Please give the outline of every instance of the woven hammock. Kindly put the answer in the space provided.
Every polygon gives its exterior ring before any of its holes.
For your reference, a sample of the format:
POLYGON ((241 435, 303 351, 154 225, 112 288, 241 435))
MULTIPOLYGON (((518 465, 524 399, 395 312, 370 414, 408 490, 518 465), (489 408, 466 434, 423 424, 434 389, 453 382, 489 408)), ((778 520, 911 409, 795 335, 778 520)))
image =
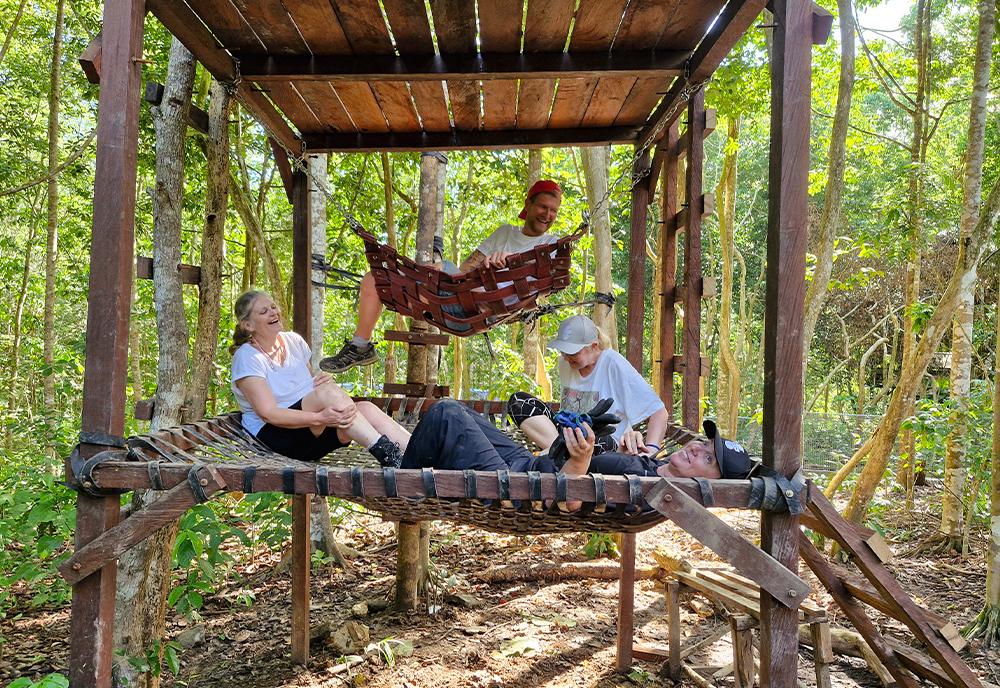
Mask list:
POLYGON ((519 316, 521 312, 534 308, 539 297, 558 291, 569 285, 572 247, 588 228, 587 223, 581 223, 576 232, 551 243, 537 246, 530 250, 509 256, 503 269, 481 266, 463 273, 450 274, 430 266, 419 264, 378 241, 376 237, 359 226, 352 228, 365 243, 366 255, 381 302, 390 310, 433 325, 445 332, 459 336, 468 336, 480 333, 519 316), (459 306, 464 313, 458 315, 442 311, 444 306, 459 306))

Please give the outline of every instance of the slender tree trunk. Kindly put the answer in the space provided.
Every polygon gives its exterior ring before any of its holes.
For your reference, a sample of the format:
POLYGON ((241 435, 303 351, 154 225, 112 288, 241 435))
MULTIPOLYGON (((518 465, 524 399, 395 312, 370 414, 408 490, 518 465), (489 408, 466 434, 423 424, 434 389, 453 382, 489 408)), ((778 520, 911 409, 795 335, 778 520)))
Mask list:
MULTIPOLYGON (((450 224, 450 259, 456 266, 461 263, 462 257, 460 247, 462 239, 464 225, 470 205, 471 195, 470 191, 475 179, 475 158, 469 158, 465 188, 466 192, 462 194, 462 202, 457 220, 450 224)), ((467 374, 468 366, 466 359, 465 338, 461 337, 452 337, 452 344, 453 355, 452 362, 452 394, 457 398, 467 398, 468 378, 467 374)))
POLYGON ((27 0, 21 0, 14 18, 6 34, 2 47, 0 47, 0 62, 1 64, 8 51, 17 28, 23 15, 27 0))
MULTIPOLYGON (((838 17, 840 28, 841 61, 837 100, 831 134, 828 157, 828 174, 824 197, 824 203, 818 229, 818 239, 816 251, 816 265, 805 297, 803 332, 803 350, 807 357, 818 319, 826 300, 833 264, 834 241, 839 229, 846 162, 846 143, 855 77, 855 61, 854 10, 852 0, 838 0, 838 17)), ((808 366, 803 366, 804 374, 808 366)))
POLYGON ((186 418, 196 420, 205 416, 207 396, 211 381, 219 335, 222 280, 222 268, 225 258, 224 230, 228 208, 229 164, 229 124, 230 96, 222 85, 212 81, 209 109, 209 132, 206 142, 206 194, 200 265, 201 269, 197 331, 192 353, 192 370, 186 418))
MULTIPOLYGON (((600 293, 613 293, 611 249, 610 214, 607 200, 598 207, 601 200, 607 197, 611 149, 610 146, 599 147, 595 146, 580 149, 587 189, 588 204, 591 214, 591 225, 594 241, 595 290, 600 293)), ((594 322, 607 334, 613 348, 617 349, 618 339, 616 320, 616 309, 599 306, 594 309, 594 322)))
MULTIPOLYGON (((524 334, 522 356, 525 374, 533 380, 538 386, 541 399, 552 399, 552 384, 545 367, 542 338, 540 324, 536 322, 523 328, 524 334)), ((541 178, 542 154, 541 149, 529 149, 527 189, 541 178)))
POLYGON ((43 360, 45 371, 43 382, 43 397, 46 408, 53 408, 55 404, 54 370, 56 281, 58 246, 58 189, 57 174, 60 133, 59 119, 62 46, 64 23, 64 0, 58 0, 56 7, 56 20, 54 29, 48 105, 48 166, 47 189, 47 233, 45 271, 46 279, 43 324, 43 360))
MULTIPOLYGON (((152 425, 154 430, 180 422, 185 393, 184 379, 188 368, 188 332, 178 265, 181 261, 181 231, 186 123, 195 71, 194 58, 178 40, 174 39, 171 45, 168 72, 162 103, 153 113, 156 136, 156 188, 154 196, 154 293, 159 351, 156 400, 152 425)), ((173 544, 178 527, 174 521, 120 557, 116 601, 115 646, 128 657, 143 657, 163 635, 167 591, 169 586, 173 544)), ((159 677, 152 672, 140 673, 126 663, 118 663, 115 681, 117 686, 152 688, 159 685, 159 677)), ((159 493, 150 490, 135 492, 131 509, 137 510, 156 500, 159 493)))
POLYGON ((230 172, 230 190, 232 202, 244 225, 249 245, 252 237, 253 248, 255 252, 260 254, 263 259, 265 272, 272 296, 283 313, 289 313, 287 294, 287 285, 282 275, 281 266, 270 245, 264 232, 262 221, 250 201, 249 191, 230 172))
POLYGON ((975 278, 975 269, 982 260, 1000 214, 1000 183, 994 183, 981 215, 968 239, 960 244, 958 261, 937 305, 926 324, 912 356, 904 362, 897 385, 890 400, 884 417, 872 435, 829 483, 826 492, 831 495, 862 460, 867 460, 844 515, 850 520, 860 523, 888 464, 890 454, 904 417, 903 413, 912 403, 927 366, 946 332, 959 303, 961 293, 975 278))
POLYGON ((728 120, 727 137, 723 167, 716 193, 722 267, 721 280, 721 300, 719 312, 719 341, 720 363, 717 385, 717 412, 720 431, 727 437, 736 436, 742 373, 732 347, 732 301, 733 297, 735 208, 740 122, 738 114, 728 120))
MULTIPOLYGON (((385 206, 385 219, 389 246, 399 250, 395 217, 395 210, 393 194, 392 163, 388 153, 382 152, 380 156, 383 175, 383 183, 385 206)), ((395 382, 398 377, 398 353, 399 345, 394 342, 388 342, 387 351, 384 363, 385 378, 386 382, 395 382)), ((395 330, 402 330, 405 326, 401 315, 393 313, 395 330)))
MULTIPOLYGON (((327 177, 328 161, 328 154, 311 154, 308 159, 309 173, 311 178, 310 185, 311 200, 310 205, 312 234, 311 239, 311 251, 314 256, 326 256, 327 250, 327 199, 325 191, 328 187, 327 177)), ((311 288, 312 308, 311 339, 313 371, 318 371, 318 364, 323 356, 325 324, 324 308, 326 292, 325 288, 314 284, 311 288)), ((325 276, 321 271, 313 270, 313 281, 324 282, 325 276)))

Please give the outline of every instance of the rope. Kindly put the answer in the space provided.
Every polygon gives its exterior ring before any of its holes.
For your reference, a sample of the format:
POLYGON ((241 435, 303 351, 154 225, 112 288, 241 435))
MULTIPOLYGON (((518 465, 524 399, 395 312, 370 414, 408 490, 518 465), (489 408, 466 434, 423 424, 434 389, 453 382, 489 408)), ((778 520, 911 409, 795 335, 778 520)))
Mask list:
POLYGON ((518 318, 522 322, 530 326, 534 324, 540 319, 545 316, 555 314, 558 310, 571 307, 575 307, 591 305, 604 305, 610 311, 616 302, 614 294, 597 292, 593 298, 575 302, 555 304, 547 304, 522 312, 518 318))
POLYGON ((333 274, 346 280, 347 284, 335 284, 325 280, 312 280, 312 285, 333 290, 339 290, 358 291, 363 275, 350 271, 334 267, 329 263, 323 254, 313 253, 311 267, 313 271, 319 271, 328 274, 333 274))

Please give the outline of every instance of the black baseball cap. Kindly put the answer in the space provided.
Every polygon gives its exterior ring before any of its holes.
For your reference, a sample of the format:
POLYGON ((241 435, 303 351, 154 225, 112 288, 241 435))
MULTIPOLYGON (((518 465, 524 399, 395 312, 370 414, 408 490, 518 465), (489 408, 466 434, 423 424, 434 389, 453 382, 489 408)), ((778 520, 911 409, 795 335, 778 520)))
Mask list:
POLYGON ((744 479, 750 477, 759 464, 752 460, 744 447, 735 441, 723 438, 719 433, 714 421, 705 419, 702 423, 706 437, 713 442, 715 455, 719 465, 722 479, 744 479))

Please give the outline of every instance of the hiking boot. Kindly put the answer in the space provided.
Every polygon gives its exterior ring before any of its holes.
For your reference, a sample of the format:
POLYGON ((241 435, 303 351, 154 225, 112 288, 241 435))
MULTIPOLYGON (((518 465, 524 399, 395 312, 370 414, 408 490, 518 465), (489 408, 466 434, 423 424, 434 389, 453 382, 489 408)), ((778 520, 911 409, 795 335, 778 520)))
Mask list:
POLYGON ((399 445, 383 434, 368 450, 370 454, 375 457, 381 466, 386 467, 398 468, 402 465, 403 453, 399 445))
POLYGON ((322 359, 319 364, 320 369, 329 373, 340 373, 357 366, 365 366, 374 363, 377 359, 374 344, 370 342, 365 346, 359 347, 352 344, 350 340, 345 340, 345 344, 336 355, 322 359))

